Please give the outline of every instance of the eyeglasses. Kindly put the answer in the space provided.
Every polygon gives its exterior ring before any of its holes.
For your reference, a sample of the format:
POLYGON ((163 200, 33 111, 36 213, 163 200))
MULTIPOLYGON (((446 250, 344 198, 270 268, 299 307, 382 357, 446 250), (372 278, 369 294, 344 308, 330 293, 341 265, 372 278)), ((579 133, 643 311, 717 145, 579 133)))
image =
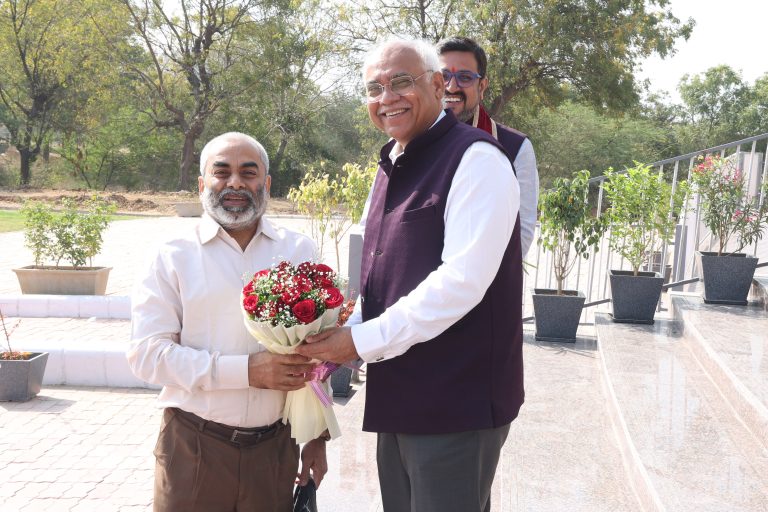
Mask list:
POLYGON ((415 77, 406 74, 394 77, 390 80, 389 84, 383 84, 376 82, 370 82, 365 84, 365 89, 366 99, 368 103, 374 103, 379 101, 384 92, 386 87, 389 87, 392 93, 402 96, 411 93, 415 86, 415 81, 433 71, 434 70, 428 70, 420 75, 415 77))
POLYGON ((463 70, 452 72, 443 68, 442 73, 447 88, 452 78, 455 78, 457 86, 461 88, 465 88, 470 86, 478 79, 483 78, 480 74, 467 70, 463 70))

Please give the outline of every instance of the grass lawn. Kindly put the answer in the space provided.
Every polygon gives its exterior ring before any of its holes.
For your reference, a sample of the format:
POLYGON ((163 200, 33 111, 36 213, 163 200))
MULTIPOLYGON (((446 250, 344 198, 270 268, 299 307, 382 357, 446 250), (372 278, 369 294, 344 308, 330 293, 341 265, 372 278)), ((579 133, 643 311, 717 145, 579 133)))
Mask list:
MULTIPOLYGON (((23 230, 24 225, 24 221, 23 217, 18 210, 0 210, 0 233, 4 232, 17 231, 23 230)), ((111 220, 134 220, 138 218, 134 216, 120 215, 114 215, 111 220)))

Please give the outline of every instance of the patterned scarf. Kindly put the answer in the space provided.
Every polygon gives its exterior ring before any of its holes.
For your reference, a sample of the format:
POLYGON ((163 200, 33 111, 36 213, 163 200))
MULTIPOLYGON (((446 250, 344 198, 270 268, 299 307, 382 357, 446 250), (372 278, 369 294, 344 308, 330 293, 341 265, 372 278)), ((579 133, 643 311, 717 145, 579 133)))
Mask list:
POLYGON ((495 121, 491 118, 483 107, 478 103, 472 121, 472 126, 483 130, 492 135, 498 141, 497 129, 495 121))

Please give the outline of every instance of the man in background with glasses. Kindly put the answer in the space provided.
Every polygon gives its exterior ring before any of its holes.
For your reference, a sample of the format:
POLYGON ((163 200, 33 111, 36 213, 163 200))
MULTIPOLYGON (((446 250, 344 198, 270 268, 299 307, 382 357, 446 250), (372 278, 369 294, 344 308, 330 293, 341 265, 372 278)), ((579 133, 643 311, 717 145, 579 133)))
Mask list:
POLYGON ((458 119, 489 133, 502 144, 512 160, 520 188, 520 212, 522 255, 525 257, 533 241, 536 223, 539 181, 535 156, 532 144, 525 134, 495 122, 480 104, 488 85, 487 70, 487 58, 485 52, 474 40, 464 37, 453 37, 437 43, 445 85, 444 106, 452 110, 458 119))
POLYGON ((457 120, 450 110, 443 111, 444 82, 436 49, 425 42, 396 40, 381 44, 371 51, 363 63, 364 90, 372 123, 392 138, 381 150, 379 167, 366 211, 360 297, 347 325, 312 336, 296 350, 304 356, 343 363, 360 357, 368 363, 363 430, 377 433, 377 458, 383 506, 386 512, 489 512, 490 490, 502 446, 524 400, 522 346, 522 262, 520 241, 518 185, 508 156, 492 136, 457 120))

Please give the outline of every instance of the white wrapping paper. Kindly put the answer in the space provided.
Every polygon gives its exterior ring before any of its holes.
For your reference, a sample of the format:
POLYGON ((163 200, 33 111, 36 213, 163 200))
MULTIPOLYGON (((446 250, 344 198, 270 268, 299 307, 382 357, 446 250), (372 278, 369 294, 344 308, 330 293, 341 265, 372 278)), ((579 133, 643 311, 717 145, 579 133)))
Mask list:
MULTIPOLYGON (((327 407, 322 404, 307 382, 303 389, 287 392, 282 422, 290 424, 292 437, 299 443, 304 443, 318 437, 327 429, 333 439, 341 435, 339 426, 331 405, 327 407)), ((295 347, 308 336, 336 325, 341 307, 327 310, 318 318, 310 324, 300 324, 292 327, 274 326, 269 322, 259 322, 251 320, 247 313, 243 310, 245 324, 250 334, 270 352, 280 354, 291 354, 295 352, 295 347)), ((331 395, 329 382, 323 384, 327 392, 331 395)))

